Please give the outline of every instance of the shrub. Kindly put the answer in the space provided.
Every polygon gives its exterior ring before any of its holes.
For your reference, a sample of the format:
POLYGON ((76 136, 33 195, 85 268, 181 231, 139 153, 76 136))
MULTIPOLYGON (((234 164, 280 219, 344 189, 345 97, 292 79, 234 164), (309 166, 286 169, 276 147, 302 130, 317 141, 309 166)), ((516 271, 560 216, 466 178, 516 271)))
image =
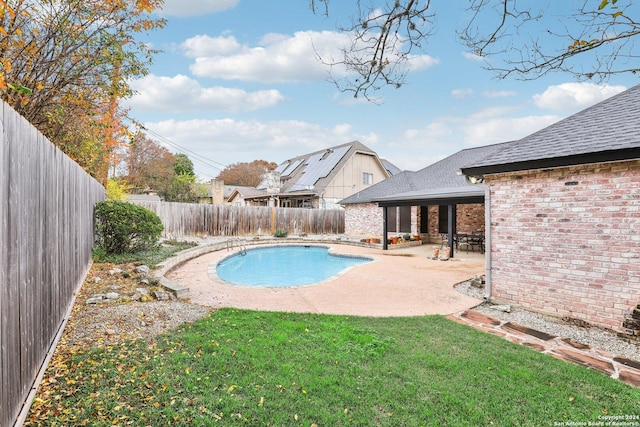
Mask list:
POLYGON ((275 230, 274 237, 279 238, 283 238, 288 236, 288 232, 287 231, 282 229, 275 230))
POLYGON ((94 215, 95 219, 96 243, 106 254, 113 254, 132 253, 153 248, 157 246, 163 228, 160 218, 150 210, 130 203, 118 201, 97 202, 94 215))

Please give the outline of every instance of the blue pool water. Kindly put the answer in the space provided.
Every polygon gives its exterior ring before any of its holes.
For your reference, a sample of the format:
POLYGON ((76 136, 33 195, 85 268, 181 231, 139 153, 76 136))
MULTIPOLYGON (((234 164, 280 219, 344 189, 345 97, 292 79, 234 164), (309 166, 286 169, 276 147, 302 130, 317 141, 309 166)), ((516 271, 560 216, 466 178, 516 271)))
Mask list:
POLYGON ((336 274, 349 267, 371 261, 370 259, 329 254, 328 248, 317 246, 278 246, 261 248, 248 249, 245 256, 238 254, 225 259, 218 263, 216 270, 218 277, 230 283, 253 286, 286 287, 310 284, 322 281, 336 274))

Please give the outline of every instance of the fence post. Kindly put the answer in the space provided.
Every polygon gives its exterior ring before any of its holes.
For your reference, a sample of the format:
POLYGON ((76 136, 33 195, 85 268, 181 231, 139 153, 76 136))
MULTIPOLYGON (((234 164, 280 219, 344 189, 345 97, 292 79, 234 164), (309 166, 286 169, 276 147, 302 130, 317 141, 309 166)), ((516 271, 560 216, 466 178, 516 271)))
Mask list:
POLYGON ((275 207, 272 207, 271 212, 271 235, 274 235, 275 233, 275 207))

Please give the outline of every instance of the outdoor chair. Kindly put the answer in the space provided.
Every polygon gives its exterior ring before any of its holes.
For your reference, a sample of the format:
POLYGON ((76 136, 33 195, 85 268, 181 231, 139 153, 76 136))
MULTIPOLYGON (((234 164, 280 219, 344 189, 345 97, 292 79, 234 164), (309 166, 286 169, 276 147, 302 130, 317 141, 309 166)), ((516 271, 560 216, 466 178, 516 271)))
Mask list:
POLYGON ((473 252, 475 252, 474 247, 478 247, 480 253, 485 253, 485 248, 484 246, 485 242, 485 238, 484 233, 480 232, 474 231, 471 236, 468 237, 467 246, 467 254, 470 246, 473 252))

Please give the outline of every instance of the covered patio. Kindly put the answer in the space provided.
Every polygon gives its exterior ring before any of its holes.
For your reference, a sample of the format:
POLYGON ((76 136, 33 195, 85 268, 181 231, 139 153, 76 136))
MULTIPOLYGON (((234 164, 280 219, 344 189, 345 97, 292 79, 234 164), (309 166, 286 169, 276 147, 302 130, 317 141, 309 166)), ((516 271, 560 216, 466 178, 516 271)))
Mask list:
MULTIPOLYGON (((472 243, 469 239, 473 238, 473 232, 478 230, 457 230, 457 205, 485 204, 485 199, 489 197, 489 191, 482 183, 475 185, 435 189, 428 189, 403 193, 374 200, 383 210, 383 236, 389 236, 389 209, 406 206, 447 206, 446 230, 440 229, 440 234, 446 235, 446 245, 450 250, 450 257, 455 257, 455 251, 459 248, 461 243, 465 243, 468 251, 472 243)), ((489 236, 483 231, 491 229, 485 222, 481 236, 479 233, 477 239, 482 238, 481 250, 489 241, 489 236)), ((389 249, 388 240, 383 238, 383 250, 389 249)), ((485 214, 485 218, 490 217, 485 214)))

